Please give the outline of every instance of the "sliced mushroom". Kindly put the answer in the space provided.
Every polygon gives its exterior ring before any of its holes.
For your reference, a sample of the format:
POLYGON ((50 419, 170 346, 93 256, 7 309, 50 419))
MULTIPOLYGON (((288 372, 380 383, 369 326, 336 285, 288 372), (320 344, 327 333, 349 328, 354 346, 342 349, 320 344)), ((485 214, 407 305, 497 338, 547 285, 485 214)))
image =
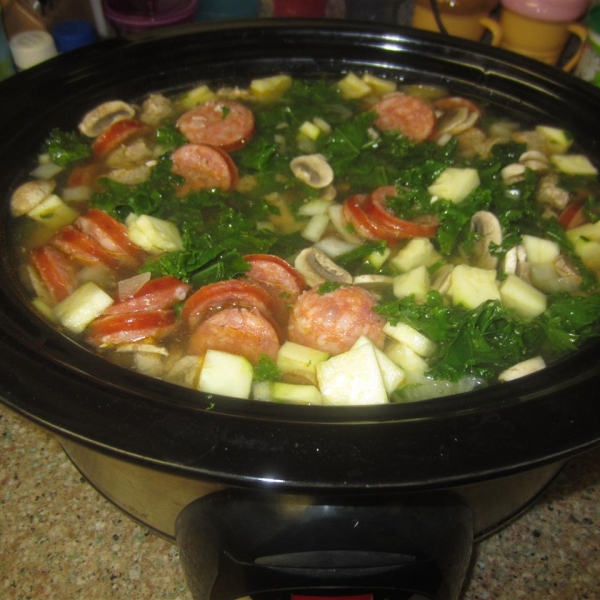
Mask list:
POLYGON ((11 199, 11 212, 13 216, 20 216, 28 213, 50 195, 54 190, 56 184, 54 180, 42 179, 44 180, 33 180, 25 183, 18 187, 13 193, 11 199))
POLYGON ((110 168, 130 168, 141 164, 153 157, 153 152, 144 139, 140 138, 129 144, 125 144, 120 146, 111 152, 105 159, 105 164, 110 168))
POLYGON ((111 170, 106 176, 113 181, 126 185, 137 185, 146 181, 147 181, 151 174, 151 170, 146 164, 131 168, 120 168, 111 170))
POLYGON ((570 195, 568 191, 562 188, 558 187, 558 174, 551 172, 542 177, 539 183, 537 191, 536 198, 540 203, 549 205, 560 210, 564 209, 570 203, 570 195))
POLYGON ((513 163, 508 165, 501 170, 501 175, 505 184, 507 185, 511 185, 518 182, 523 180, 526 170, 525 164, 517 163, 513 163))
POLYGON ((548 170, 549 166, 549 161, 547 156, 541 152, 534 150, 529 150, 521 155, 519 158, 519 163, 532 170, 538 172, 542 172, 548 170))
POLYGON ((324 188, 328 186, 333 182, 334 176, 333 170, 323 155, 319 154, 309 154, 296 157, 290 163, 290 167, 296 178, 302 181, 311 187, 318 189, 324 188))
POLYGON ((296 269, 304 276, 307 283, 310 287, 323 284, 327 281, 343 284, 351 284, 353 280, 352 275, 334 262, 323 252, 313 247, 309 247, 301 251, 296 258, 295 263, 296 269))
POLYGON ((99 135, 114 123, 123 119, 132 118, 135 114, 135 108, 132 106, 120 100, 115 100, 106 102, 96 107, 86 114, 79 125, 79 129, 85 136, 93 138, 99 135))
POLYGON ((498 258, 490 253, 490 244, 493 243, 499 246, 502 242, 502 228, 496 216, 488 211, 478 211, 471 217, 471 228, 478 237, 473 247, 472 260, 474 266, 484 269, 492 269, 496 268, 498 262, 498 258))
POLYGON ((445 264, 440 267, 434 272, 431 283, 431 289, 437 291, 443 295, 447 295, 450 290, 451 278, 454 265, 450 264, 445 264))
POLYGON ((358 275, 354 277, 353 284, 364 288, 372 292, 377 295, 391 289, 393 285, 393 278, 390 276, 374 274, 366 274, 362 275, 358 275))
POLYGON ((527 259, 525 248, 522 244, 520 244, 510 249, 505 255, 502 267, 503 272, 507 274, 512 274, 517 276, 526 282, 530 282, 530 265, 527 259))
POLYGON ((475 111, 470 111, 466 106, 462 106, 447 112, 438 120, 437 127, 438 134, 446 134, 455 135, 463 132, 471 128, 475 124, 479 117, 479 113, 475 111))

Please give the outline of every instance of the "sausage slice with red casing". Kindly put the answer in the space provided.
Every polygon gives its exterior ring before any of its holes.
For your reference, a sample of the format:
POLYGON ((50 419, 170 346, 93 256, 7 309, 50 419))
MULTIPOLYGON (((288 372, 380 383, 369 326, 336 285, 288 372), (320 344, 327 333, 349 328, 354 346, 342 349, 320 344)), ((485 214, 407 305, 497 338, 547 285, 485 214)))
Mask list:
POLYGON ((44 245, 31 251, 31 264, 45 288, 46 288, 54 302, 59 302, 65 298, 75 290, 76 286, 75 279, 76 275, 76 271, 73 264, 67 256, 60 251, 48 245, 44 245))
POLYGON ((238 149, 247 143, 254 133, 255 121, 252 111, 242 103, 230 100, 216 100, 205 102, 181 115, 177 122, 178 128, 190 142, 198 144, 207 144, 219 147, 228 152, 238 149))
POLYGON ((317 287, 311 289, 300 296, 292 310, 288 327, 288 336, 290 341, 294 342, 336 355, 348 351, 361 336, 366 336, 378 347, 383 347, 385 336, 383 329, 386 320, 371 310, 376 303, 375 297, 368 291, 357 286, 342 286, 330 292, 321 293, 317 287))
POLYGON ((396 131, 416 142, 423 141, 431 137, 435 129, 436 117, 433 109, 428 103, 421 99, 401 93, 393 93, 384 97, 374 105, 373 109, 378 115, 374 125, 383 131, 396 131))
POLYGON ((171 156, 172 164, 172 172, 184 178, 185 182, 182 189, 185 193, 205 189, 219 188, 225 191, 231 190, 238 184, 238 171, 231 157, 220 148, 204 144, 193 143, 182 146, 174 151, 171 156))
POLYGON ((221 351, 244 356, 253 364, 257 363, 262 353, 275 361, 280 346, 280 342, 276 324, 255 308, 227 308, 214 313, 199 324, 191 335, 189 350, 191 354, 202 355, 209 349, 221 351))

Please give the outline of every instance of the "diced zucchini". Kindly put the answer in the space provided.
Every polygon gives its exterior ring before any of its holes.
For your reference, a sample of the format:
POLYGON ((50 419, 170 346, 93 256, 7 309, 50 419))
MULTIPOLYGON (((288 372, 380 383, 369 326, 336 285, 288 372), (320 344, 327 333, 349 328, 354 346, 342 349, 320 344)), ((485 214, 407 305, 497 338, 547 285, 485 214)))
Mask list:
POLYGON ((530 235, 522 235, 522 242, 525 249, 528 262, 538 264, 551 264, 560 256, 560 247, 556 242, 530 235))
POLYGON ((596 221, 595 223, 589 223, 567 230, 566 233, 567 237, 573 242, 580 238, 584 238, 591 241, 600 242, 600 221, 596 221))
POLYGON ((547 149, 550 153, 557 154, 563 154, 567 152, 573 143, 573 139, 570 133, 562 129, 554 127, 540 125, 534 130, 541 136, 545 143, 547 149))
POLYGON ((302 231, 302 236, 309 241, 315 243, 321 239, 329 224, 330 220, 328 213, 325 213, 312 216, 302 231))
POLYGON ((368 73, 364 73, 361 80, 371 88, 372 92, 378 95, 383 95, 395 92, 397 88, 396 82, 384 79, 373 75, 368 73))
POLYGON ((242 356, 221 351, 209 349, 206 353, 200 374, 197 390, 208 393, 248 399, 251 391, 254 370, 249 360, 242 356))
POLYGON ((42 223, 51 229, 58 229, 73 222, 80 214, 68 206, 60 197, 55 194, 50 194, 43 200, 27 213, 28 216, 42 223))
POLYGON ((398 323, 392 326, 389 322, 384 325, 383 331, 386 335, 396 341, 403 343, 420 356, 425 357, 431 356, 435 352, 436 346, 434 342, 409 325, 404 323, 398 323))
POLYGON ((274 382, 271 387, 273 401, 286 402, 307 405, 319 405, 323 404, 322 396, 319 390, 316 386, 312 385, 294 384, 282 382, 274 382))
POLYGON ((250 90, 256 99, 266 101, 271 101, 276 99, 283 95, 292 85, 292 78, 288 75, 281 74, 253 80, 250 85, 250 90))
POLYGON ((37 310, 47 319, 51 322, 57 322, 57 318, 52 308, 46 301, 39 297, 36 297, 32 302, 32 306, 37 310))
POLYGON ((88 281, 82 285, 54 307, 54 313, 59 322, 68 329, 76 333, 81 333, 90 323, 104 312, 107 308, 113 304, 114 300, 94 282, 88 281))
POLYGON ((126 222, 129 238, 135 243, 143 249, 154 254, 179 250, 183 250, 183 243, 177 227, 171 222, 147 215, 136 216, 132 214, 127 218, 126 222))
POLYGON ((545 362, 542 357, 537 356, 514 365, 504 371, 497 377, 500 382, 508 382, 527 375, 545 368, 546 366, 545 362))
POLYGON ((337 85, 341 92, 343 97, 347 99, 358 99, 366 96, 372 93, 372 88, 355 74, 353 72, 349 72, 342 80, 338 81, 337 85))
POLYGON ((326 213, 331 205, 331 202, 322 198, 314 198, 309 200, 300 206, 298 210, 298 216, 310 217, 326 213))
POLYGON ((452 271, 451 275, 449 292, 455 305, 462 305, 469 309, 474 309, 482 303, 488 300, 500 300, 500 294, 496 280, 496 271, 463 265, 456 265, 452 271))
POLYGON ((383 251, 376 250, 372 252, 367 256, 367 260, 375 269, 379 270, 387 260, 391 254, 391 249, 387 247, 382 250, 383 251))
POLYGON ((546 295, 514 274, 509 274, 505 280, 500 285, 500 290, 501 300, 504 305, 513 309, 522 317, 527 319, 537 317, 545 311, 547 306, 547 299, 546 295))
POLYGON ((598 278, 600 278, 600 242, 591 240, 584 237, 578 237, 574 242, 574 249, 576 253, 581 259, 585 266, 595 273, 598 278))
POLYGON ((273 397, 271 389, 273 384, 269 381, 254 381, 252 385, 251 394, 251 398, 258 401, 267 402, 273 401, 273 397))
POLYGON ((428 188, 428 192, 432 195, 432 201, 437 199, 448 200, 454 203, 460 203, 474 190, 480 185, 480 179, 477 170, 473 168, 461 168, 449 167, 444 170, 428 188))
POLYGON ((362 405, 383 404, 388 402, 388 398, 378 362, 372 345, 366 344, 338 355, 318 364, 316 369, 319 386, 322 396, 324 405, 362 405))
POLYGON ((428 271, 425 266, 419 266, 405 273, 398 275, 393 278, 393 292, 395 297, 401 299, 412 295, 418 303, 424 301, 431 288, 430 276, 428 271))
POLYGON ((406 384, 412 384, 420 382, 424 379, 424 374, 429 368, 428 362, 403 343, 392 340, 387 340, 384 351, 385 355, 393 362, 403 369, 406 375, 406 384))
POLYGON ((598 171, 586 156, 582 155, 553 155, 550 160, 558 170, 566 174, 575 175, 594 176, 598 174, 598 171))
POLYGON ((428 238, 412 238, 389 262, 397 269, 404 272, 410 271, 415 268, 421 266, 430 267, 441 260, 442 258, 428 238))
POLYGON ((326 360, 330 357, 329 353, 315 349, 290 341, 286 341, 279 349, 276 360, 276 365, 282 373, 299 372, 305 371, 314 374, 316 371, 316 365, 326 360))

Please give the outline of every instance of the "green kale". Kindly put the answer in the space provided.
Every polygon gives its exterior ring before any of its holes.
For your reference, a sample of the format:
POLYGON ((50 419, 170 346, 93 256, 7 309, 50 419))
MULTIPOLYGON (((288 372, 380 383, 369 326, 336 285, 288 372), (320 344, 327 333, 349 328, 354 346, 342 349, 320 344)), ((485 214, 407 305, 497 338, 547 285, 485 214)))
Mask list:
POLYGON ((44 147, 45 151, 49 154, 52 162, 58 166, 65 167, 74 162, 87 159, 91 156, 91 146, 89 140, 76 131, 68 132, 62 131, 58 128, 54 128, 45 142, 44 147))
POLYGON ((260 354, 258 361, 254 368, 254 381, 275 381, 279 379, 282 374, 274 361, 265 354, 260 354))

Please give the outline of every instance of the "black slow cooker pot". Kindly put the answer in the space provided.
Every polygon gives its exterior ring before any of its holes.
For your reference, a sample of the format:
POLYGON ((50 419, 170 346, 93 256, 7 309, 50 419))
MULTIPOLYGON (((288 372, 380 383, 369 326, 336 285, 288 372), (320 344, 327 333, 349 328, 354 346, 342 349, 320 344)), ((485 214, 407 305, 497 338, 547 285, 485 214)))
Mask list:
POLYGON ((0 227, 0 387, 2 402, 56 434, 76 466, 99 491, 134 518, 179 544, 188 585, 196 598, 289 597, 291 593, 303 595, 456 598, 467 569, 472 543, 516 515, 544 489, 566 459, 600 442, 600 404, 595 397, 600 380, 599 342, 592 344, 550 368, 511 383, 453 397, 419 403, 365 407, 303 407, 267 404, 206 395, 158 381, 108 363, 47 325, 28 305, 18 279, 10 247, 8 198, 52 127, 72 129, 87 110, 107 99, 133 99, 155 90, 174 91, 204 80, 242 81, 283 71, 295 76, 367 71, 411 83, 430 83, 496 106, 533 122, 548 122, 571 131, 595 164, 600 166, 600 91, 558 70, 487 46, 412 30, 338 21, 256 21, 192 27, 129 39, 117 39, 68 53, 16 76, 0 85, 0 188, 5 199, 0 227))

